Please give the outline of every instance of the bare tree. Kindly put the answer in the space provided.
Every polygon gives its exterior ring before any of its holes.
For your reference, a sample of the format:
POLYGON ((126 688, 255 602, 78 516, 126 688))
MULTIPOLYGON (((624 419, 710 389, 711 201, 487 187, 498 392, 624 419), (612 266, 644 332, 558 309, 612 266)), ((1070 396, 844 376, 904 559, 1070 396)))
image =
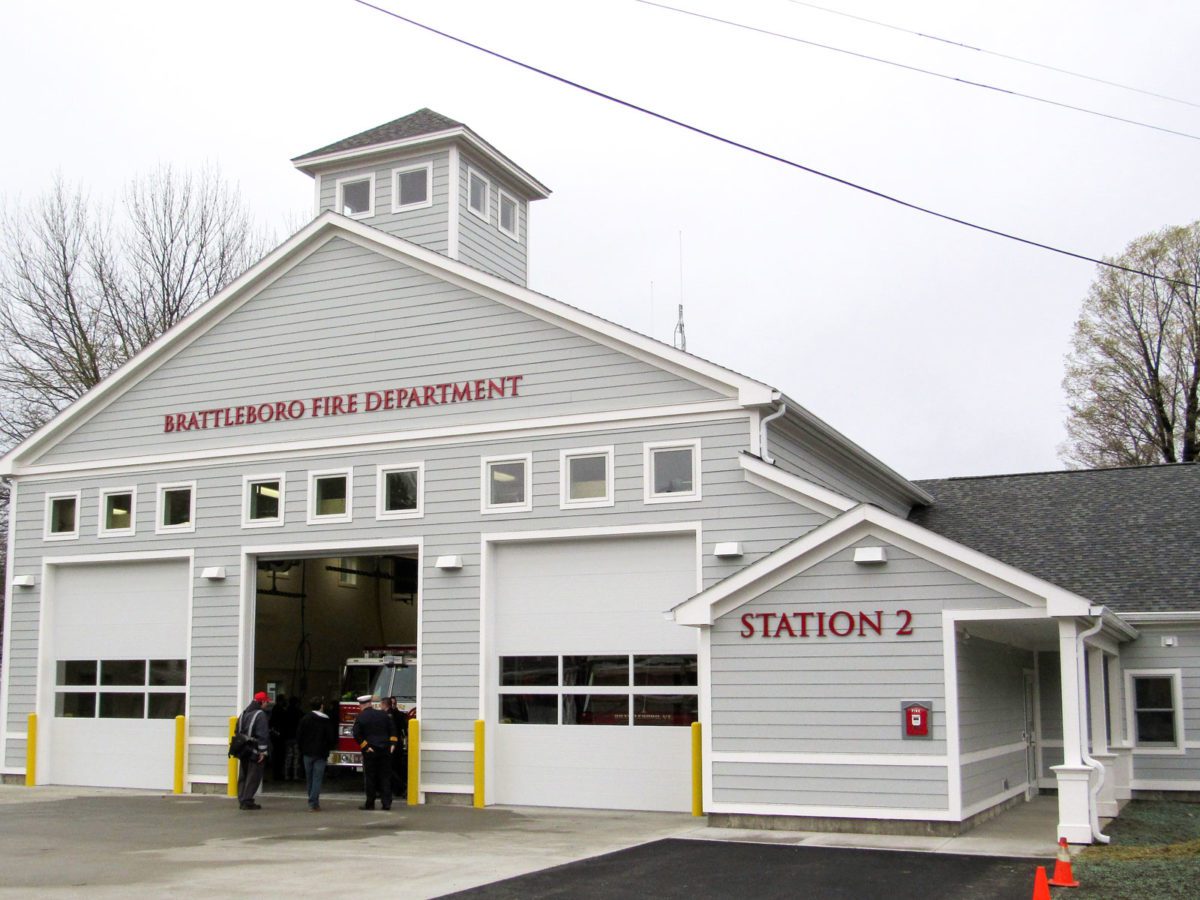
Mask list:
POLYGON ((1091 467, 1195 461, 1197 454, 1197 421, 1200 399, 1200 221, 1185 227, 1171 227, 1133 240, 1117 262, 1162 277, 1157 279, 1104 268, 1089 290, 1076 326, 1063 384, 1069 400, 1068 440, 1059 450, 1067 463, 1091 467))

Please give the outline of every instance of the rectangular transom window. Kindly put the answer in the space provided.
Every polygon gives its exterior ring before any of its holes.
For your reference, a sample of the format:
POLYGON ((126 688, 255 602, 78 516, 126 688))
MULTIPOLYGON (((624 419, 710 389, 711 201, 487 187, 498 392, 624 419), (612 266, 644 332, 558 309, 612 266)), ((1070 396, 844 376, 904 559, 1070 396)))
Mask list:
POLYGON ((1136 747, 1140 748, 1176 750, 1181 747, 1182 722, 1181 715, 1180 675, 1178 671, 1131 670, 1126 673, 1129 680, 1133 733, 1136 747))
POLYGON ((650 443, 645 445, 644 472, 645 502, 650 503, 693 501, 701 499, 700 471, 700 441, 650 443))
POLYGON ((46 498, 46 517, 44 535, 46 540, 59 540, 76 538, 78 534, 78 519, 80 499, 79 492, 58 494, 49 494, 46 498))
POLYGON ((519 240, 519 205, 516 199, 501 189, 498 193, 499 219, 499 230, 515 240, 519 240))
POLYGON ((374 215, 375 175, 371 174, 344 178, 336 180, 336 209, 340 214, 353 218, 365 218, 374 215))
POLYGON ((500 658, 499 723, 506 724, 645 726, 687 726, 698 720, 697 656, 684 654, 592 655, 575 654, 560 656, 506 656, 500 658))
POLYGON ((394 212, 428 207, 432 205, 432 162, 396 169, 392 171, 393 185, 392 203, 394 212))
POLYGON ((350 470, 331 471, 310 473, 309 500, 309 522, 347 522, 352 520, 351 489, 351 478, 352 474, 350 470))
POLYGON ((609 506, 614 504, 613 475, 613 447, 599 447, 562 451, 560 461, 561 494, 560 502, 561 508, 609 506))
POLYGON ((195 482, 189 483, 158 485, 158 508, 156 528, 157 533, 189 532, 194 531, 194 516, 195 482))
POLYGON ((378 519, 416 518, 422 516, 423 470, 423 463, 417 462, 377 468, 377 496, 376 515, 378 519))
POLYGON ((529 511, 533 508, 529 480, 531 465, 531 454, 517 456, 485 458, 481 460, 482 472, 482 513, 529 511))
POLYGON ((284 507, 283 503, 285 484, 284 475, 266 475, 264 476, 246 476, 245 481, 245 492, 243 522, 243 527, 260 527, 282 525, 284 520, 284 507))
POLYGON ((126 536, 135 534, 135 510, 136 488, 120 488, 101 490, 100 495, 100 507, 99 536, 126 536))
POLYGON ((151 659, 91 660, 60 660, 56 662, 55 697, 55 716, 62 718, 129 718, 171 719, 185 714, 187 674, 187 661, 180 659, 151 659))
POLYGON ((474 169, 468 168, 468 208, 474 214, 486 220, 490 219, 490 184, 488 180, 474 169))

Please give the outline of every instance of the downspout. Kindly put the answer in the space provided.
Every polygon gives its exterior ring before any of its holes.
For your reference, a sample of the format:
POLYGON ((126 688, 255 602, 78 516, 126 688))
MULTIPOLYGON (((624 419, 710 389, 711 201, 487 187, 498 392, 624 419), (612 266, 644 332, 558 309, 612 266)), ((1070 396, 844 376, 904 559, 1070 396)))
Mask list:
POLYGON ((1090 826, 1093 838, 1100 843, 1108 844, 1111 838, 1101 832, 1098 814, 1098 796, 1106 777, 1105 766, 1089 755, 1090 733, 1090 719, 1087 708, 1088 696, 1089 691, 1084 691, 1086 662, 1086 639, 1098 633, 1103 627, 1104 607, 1100 607, 1095 624, 1090 628, 1078 634, 1076 651, 1077 667, 1078 701, 1081 730, 1081 758, 1084 764, 1098 773, 1095 785, 1089 789, 1089 814, 1090 826))
POLYGON ((775 460, 768 454, 768 431, 767 427, 768 423, 784 415, 787 410, 786 404, 781 402, 778 410, 760 420, 760 438, 759 455, 763 462, 773 465, 775 460))

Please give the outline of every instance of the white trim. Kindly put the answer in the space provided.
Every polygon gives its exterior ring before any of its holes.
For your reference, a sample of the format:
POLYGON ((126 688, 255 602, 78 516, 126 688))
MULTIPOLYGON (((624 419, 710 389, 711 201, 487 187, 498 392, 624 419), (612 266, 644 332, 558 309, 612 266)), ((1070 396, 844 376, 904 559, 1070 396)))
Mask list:
POLYGON ((337 213, 351 219, 356 220, 370 218, 375 215, 375 195, 376 185, 375 170, 367 172, 345 176, 335 179, 335 195, 334 208, 337 213), (346 184, 358 183, 367 180, 369 184, 369 204, 366 211, 358 213, 344 213, 343 190, 346 184))
POLYGON ((533 507, 533 478, 532 453, 480 457, 481 513, 486 515, 495 514, 529 512, 533 507), (523 464, 524 478, 523 500, 518 502, 497 504, 491 502, 489 470, 493 464, 519 462, 523 464))
POLYGON ((502 188, 497 189, 497 228, 502 234, 519 243, 520 239, 520 221, 521 203, 519 199, 502 188), (511 201, 514 206, 514 230, 510 231, 503 226, 503 209, 505 200, 511 201))
MULTIPOLYGON (((80 524, 82 516, 81 499, 81 490, 47 493, 44 498, 43 541, 61 541, 78 539, 80 532, 80 524), (75 513, 74 530, 70 532, 52 532, 50 527, 53 502, 57 499, 73 498, 75 502, 75 513)), ((10 534, 13 529, 14 521, 10 514, 10 534)))
POLYGON ((314 180, 314 204, 313 217, 320 216, 321 210, 322 173, 317 173, 313 176, 314 180))
POLYGON ((975 815, 1016 796, 1025 794, 1029 786, 1027 782, 1023 782, 1001 793, 977 802, 961 810, 961 820, 965 820, 975 815))
MULTIPOLYGON (((0 768, 7 764, 7 741, 15 738, 18 732, 8 732, 9 695, 11 688, 10 672, 11 653, 12 616, 14 600, 13 580, 16 568, 15 543, 18 482, 14 480, 9 482, 10 493, 8 511, 8 531, 6 541, 6 552, 5 603, 3 613, 3 632, 0 636, 0 649, 2 653, 0 660, 0 768)), ((22 739, 25 734, 21 731, 22 739)))
POLYGON ((308 490, 306 500, 306 524, 311 525, 352 522, 353 517, 354 478, 353 466, 343 468, 307 471, 308 490), (339 514, 318 514, 316 509, 317 497, 316 480, 342 477, 345 483, 345 511, 339 514))
POLYGON ((586 537, 605 537, 685 533, 700 533, 702 523, 697 521, 637 525, 605 526, 501 532, 481 532, 481 540, 485 543, 564 540, 586 537))
POLYGON ((1028 750, 1025 742, 1015 742, 1008 744, 974 751, 960 755, 960 765, 964 767, 987 760, 1020 753, 1024 754, 1028 750))
POLYGON ((1161 779, 1143 779, 1133 778, 1129 787, 1134 790, 1194 791, 1200 791, 1200 779, 1169 780, 1161 779))
POLYGON ((122 538, 135 536, 136 532, 137 508, 137 487, 135 485, 126 487, 104 488, 99 490, 97 533, 97 538, 122 538), (116 528, 110 529, 106 527, 107 509, 107 501, 109 497, 118 496, 127 493, 130 497, 130 524, 128 528, 116 528))
MULTIPOLYGON (((219 784, 224 785, 228 784, 228 776, 199 775, 189 773, 186 777, 187 784, 219 784)), ((222 741, 223 745, 228 741, 222 741)))
POLYGON ((945 768, 948 764, 948 756, 935 754, 890 754, 783 752, 714 751, 709 755, 714 762, 809 765, 885 766, 904 767, 928 767, 945 768))
POLYGON ((241 528, 256 528, 281 527, 285 521, 286 480, 284 472, 253 475, 243 475, 241 528), (277 481, 279 485, 279 514, 277 518, 268 519, 264 518, 250 519, 250 485, 270 481, 277 481))
POLYGON ((450 259, 458 261, 460 254, 460 214, 461 200, 460 191, 461 187, 460 154, 457 146, 450 146, 448 155, 449 177, 448 200, 447 235, 447 255, 450 259))
POLYGON ((741 453, 738 458, 747 482, 806 507, 824 516, 833 517, 854 507, 857 502, 798 476, 790 474, 747 453, 741 453))
POLYGON ((228 743, 228 738, 188 736, 187 743, 190 745, 215 746, 220 746, 225 747, 228 743))
POLYGON ((1200 622, 1200 611, 1191 611, 1157 612, 1129 612, 1123 611, 1119 612, 1120 617, 1132 625, 1163 625, 1193 623, 1200 622))
POLYGON ((475 750, 473 742, 455 742, 451 741, 435 742, 429 742, 421 741, 420 750, 434 752, 458 752, 471 753, 475 750))
POLYGON ((1124 678, 1126 709, 1126 735, 1132 746, 1132 751, 1135 756, 1149 755, 1186 755, 1185 724, 1182 689, 1182 668, 1146 668, 1124 669, 1124 678), (1171 678, 1174 726, 1176 738, 1174 745, 1159 744, 1141 745, 1137 743, 1136 716, 1136 695, 1134 687, 1134 679, 1139 677, 1152 678, 1171 678))
POLYGON ((432 207, 433 203, 433 160, 421 163, 402 165, 391 170, 391 210, 393 214, 432 207), (424 201, 412 202, 405 204, 400 204, 400 175, 422 170, 426 172, 426 197, 424 201))
POLYGON ((424 514, 423 494, 424 490, 424 460, 409 462, 375 466, 376 497, 376 520, 397 520, 422 518, 424 514), (411 510, 385 510, 386 482, 386 475, 401 471, 416 471, 416 507, 411 510))
MULTIPOLYGON (((390 432, 368 435, 223 448, 210 448, 202 451, 206 463, 235 464, 267 464, 275 461, 292 462, 301 457, 340 456, 363 452, 416 452, 422 449, 565 434, 575 436, 585 433, 695 423, 707 424, 745 419, 747 412, 732 401, 715 401, 699 404, 527 419, 477 425, 390 432)), ((128 473, 143 471, 156 473, 179 469, 195 470, 197 462, 196 450, 177 453, 22 468, 21 479, 31 483, 102 473, 110 469, 128 473)))
POLYGON ((801 816, 829 818, 908 820, 929 821, 959 821, 958 817, 946 809, 932 808, 854 807, 781 804, 747 804, 732 802, 706 802, 705 811, 711 813, 722 813, 760 815, 801 816))
POLYGON ((560 451, 559 469, 560 481, 560 509, 568 509, 610 507, 615 505, 614 474, 614 445, 566 449, 560 451), (588 498, 575 500, 570 498, 570 461, 582 457, 602 457, 605 461, 605 495, 598 498, 588 498))
POLYGON ((469 164, 465 167, 467 171, 466 180, 466 207, 469 213, 490 224, 491 200, 491 181, 482 173, 469 164), (472 178, 476 178, 484 183, 484 209, 481 211, 474 208, 471 202, 471 186, 472 178))
POLYGON ((26 768, 21 768, 6 766, 4 766, 0 768, 0 775, 26 775, 26 768))
POLYGON ((156 488, 155 525, 155 534, 193 533, 196 527, 196 505, 197 481, 189 481, 157 483, 156 488), (163 494, 169 490, 178 490, 187 488, 190 493, 190 503, 189 520, 186 524, 170 526, 163 524, 165 509, 163 502, 163 494))
MULTIPOLYGON (((460 785, 448 784, 426 783, 422 780, 420 788, 422 795, 431 793, 473 794, 474 790, 473 785, 460 785)), ((425 750, 424 745, 420 749, 425 750)))
POLYGON ((950 812, 960 821, 963 817, 961 739, 959 716, 957 642, 954 610, 943 610, 941 623, 942 633, 945 744, 947 759, 947 801, 950 812))
POLYGON ((701 442, 699 438, 692 440, 666 441, 647 442, 643 444, 643 502, 647 504, 656 504, 700 501, 702 497, 701 473, 702 469, 701 442), (653 455, 660 451, 678 450, 679 449, 691 449, 692 490, 687 492, 654 493, 653 455))

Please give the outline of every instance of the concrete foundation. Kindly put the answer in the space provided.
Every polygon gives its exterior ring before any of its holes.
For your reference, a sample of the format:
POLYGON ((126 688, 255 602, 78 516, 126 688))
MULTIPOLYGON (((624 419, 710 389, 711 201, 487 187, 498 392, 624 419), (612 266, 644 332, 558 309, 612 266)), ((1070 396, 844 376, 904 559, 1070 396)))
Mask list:
POLYGON ((424 794, 424 800, 426 804, 431 805, 469 807, 473 806, 473 794, 447 793, 429 792, 424 794))

